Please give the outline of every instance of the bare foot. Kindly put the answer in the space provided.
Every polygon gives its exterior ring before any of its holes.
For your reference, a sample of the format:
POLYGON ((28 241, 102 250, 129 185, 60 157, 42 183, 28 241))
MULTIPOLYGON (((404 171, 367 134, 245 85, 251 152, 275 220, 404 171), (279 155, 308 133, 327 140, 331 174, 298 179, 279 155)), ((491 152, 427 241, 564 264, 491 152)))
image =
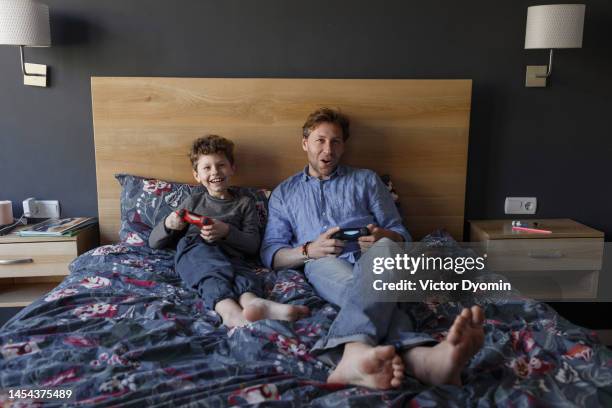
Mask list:
POLYGON ((223 313, 219 313, 222 319, 222 323, 226 326, 230 328, 237 327, 241 327, 245 326, 250 323, 243 315, 241 310, 234 310, 230 311, 227 311, 223 313))
POLYGON ((244 318, 251 322, 266 319, 290 321, 294 321, 309 315, 309 309, 305 306, 300 306, 283 304, 260 298, 255 298, 248 303, 244 308, 242 313, 244 318))
POLYGON ((388 389, 392 387, 398 387, 404 377, 404 365, 402 359, 397 355, 393 346, 380 346, 374 347, 361 343, 354 342, 346 344, 342 358, 335 370, 329 376, 327 382, 331 383, 350 384, 368 387, 378 389, 388 389))
POLYGON ((461 380, 460 375, 463 368, 477 351, 482 347, 484 340, 484 333, 482 325, 484 320, 484 314, 480 306, 474 306, 470 309, 465 308, 453 323, 445 340, 433 347, 416 347, 409 350, 402 355, 409 371, 413 373, 416 378, 425 383, 434 385, 449 384, 461 386, 461 380))

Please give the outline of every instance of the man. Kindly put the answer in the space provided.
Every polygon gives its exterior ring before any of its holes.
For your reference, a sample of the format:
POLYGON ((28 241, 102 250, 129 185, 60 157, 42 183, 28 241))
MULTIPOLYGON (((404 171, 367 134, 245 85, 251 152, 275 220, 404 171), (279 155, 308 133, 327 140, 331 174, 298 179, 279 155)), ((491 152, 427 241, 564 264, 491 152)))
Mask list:
POLYGON ((321 297, 341 308, 327 335, 315 345, 314 350, 330 350, 343 344, 344 348, 340 362, 329 377, 328 382, 360 385, 381 389, 399 386, 406 370, 420 380, 430 384, 461 384, 460 371, 482 345, 484 336, 482 326, 484 318, 482 310, 477 306, 463 310, 455 320, 446 339, 437 344, 429 335, 414 332, 409 319, 396 303, 378 302, 356 291, 365 277, 358 261, 361 254, 374 245, 384 248, 392 248, 394 242, 410 241, 410 235, 402 225, 400 216, 388 191, 378 176, 370 170, 352 168, 339 164, 349 135, 349 120, 344 115, 331 109, 322 108, 309 115, 303 127, 302 146, 307 155, 308 164, 303 171, 287 179, 274 190, 269 202, 269 216, 261 250, 262 259, 265 265, 274 269, 304 267, 306 277, 321 297), (352 246, 331 236, 341 228, 361 227, 366 225, 371 235, 359 238, 358 243, 352 246))

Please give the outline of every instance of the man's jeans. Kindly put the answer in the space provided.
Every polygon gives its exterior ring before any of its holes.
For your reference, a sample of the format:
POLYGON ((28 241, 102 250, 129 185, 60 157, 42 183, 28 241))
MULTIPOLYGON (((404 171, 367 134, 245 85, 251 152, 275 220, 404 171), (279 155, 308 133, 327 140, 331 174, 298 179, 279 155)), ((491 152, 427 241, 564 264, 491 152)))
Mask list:
MULTIPOLYGON (((305 275, 318 294, 327 301, 341 307, 340 311, 330 328, 327 335, 316 343, 312 350, 322 352, 349 342, 359 342, 375 346, 381 344, 391 344, 400 350, 423 345, 432 345, 437 342, 427 334, 415 332, 413 319, 403 309, 411 305, 391 302, 380 302, 374 297, 365 295, 363 288, 367 278, 364 274, 372 271, 363 271, 361 264, 364 257, 354 265, 344 260, 333 257, 327 257, 308 262, 305 266, 305 275)), ((401 246, 384 237, 375 244, 377 256, 393 257, 402 250, 401 246)), ((384 280, 384 274, 379 277, 384 280)))

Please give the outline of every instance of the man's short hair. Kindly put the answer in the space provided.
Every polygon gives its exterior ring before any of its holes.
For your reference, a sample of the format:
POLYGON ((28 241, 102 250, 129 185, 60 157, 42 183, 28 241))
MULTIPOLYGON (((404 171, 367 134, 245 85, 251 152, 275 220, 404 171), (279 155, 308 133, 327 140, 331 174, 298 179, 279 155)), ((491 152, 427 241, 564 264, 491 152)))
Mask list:
POLYGON ((234 154, 233 156, 234 143, 227 139, 217 135, 206 135, 195 140, 192 145, 189 154, 193 169, 197 171, 197 164, 201 155, 224 154, 228 160, 233 166, 234 162, 234 154))
POLYGON ((329 108, 323 107, 311 113, 307 119, 303 126, 303 137, 307 138, 316 127, 322 123, 332 123, 337 125, 341 128, 344 142, 350 137, 349 128, 349 121, 348 117, 339 111, 329 108))

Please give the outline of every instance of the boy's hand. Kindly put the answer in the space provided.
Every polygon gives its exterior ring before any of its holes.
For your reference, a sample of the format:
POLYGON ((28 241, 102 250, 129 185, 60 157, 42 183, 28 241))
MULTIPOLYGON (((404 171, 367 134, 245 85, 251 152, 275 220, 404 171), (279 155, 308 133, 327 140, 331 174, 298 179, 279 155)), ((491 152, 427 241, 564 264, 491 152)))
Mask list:
POLYGON ((206 241, 211 243, 224 238, 229 234, 230 227, 228 224, 216 219, 213 219, 213 225, 206 225, 201 228, 200 236, 206 241))
POLYGON ((176 230, 180 230, 184 229, 187 225, 187 223, 181 219, 182 218, 178 216, 176 212, 172 212, 166 217, 165 221, 165 225, 167 229, 176 230))
POLYGON ((328 256, 336 256, 342 253, 345 243, 344 241, 330 238, 333 234, 340 230, 340 227, 335 226, 329 229, 322 234, 314 241, 308 245, 308 256, 311 258, 316 259, 328 256))

